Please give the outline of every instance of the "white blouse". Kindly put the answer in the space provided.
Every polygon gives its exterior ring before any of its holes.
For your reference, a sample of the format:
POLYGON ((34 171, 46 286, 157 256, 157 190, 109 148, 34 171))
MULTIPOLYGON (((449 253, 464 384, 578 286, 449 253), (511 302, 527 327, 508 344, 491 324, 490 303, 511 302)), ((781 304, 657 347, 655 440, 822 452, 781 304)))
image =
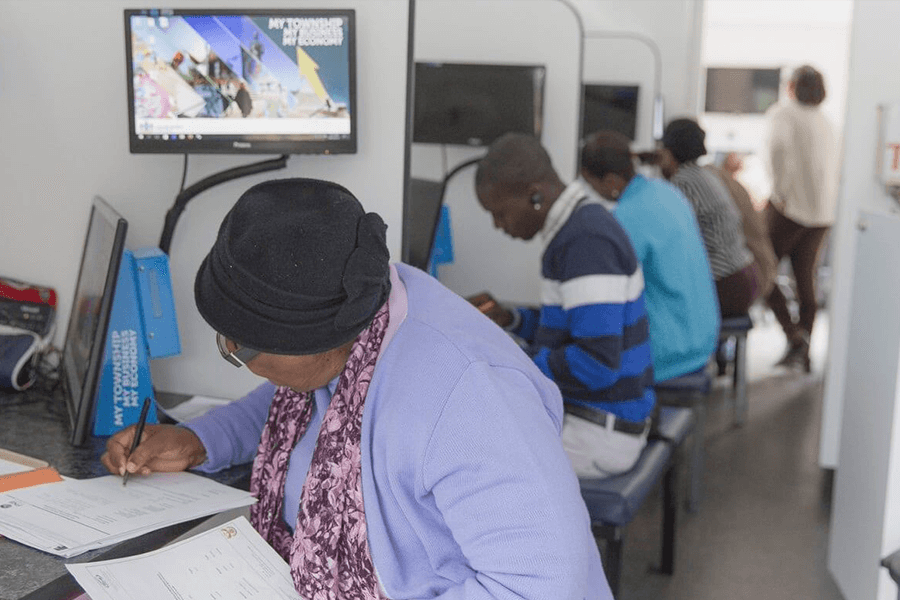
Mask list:
POLYGON ((771 202, 786 217, 806 227, 830 226, 835 218, 839 172, 836 141, 833 126, 818 107, 804 105, 792 99, 774 105, 768 112, 768 141, 769 161, 773 182, 771 202))

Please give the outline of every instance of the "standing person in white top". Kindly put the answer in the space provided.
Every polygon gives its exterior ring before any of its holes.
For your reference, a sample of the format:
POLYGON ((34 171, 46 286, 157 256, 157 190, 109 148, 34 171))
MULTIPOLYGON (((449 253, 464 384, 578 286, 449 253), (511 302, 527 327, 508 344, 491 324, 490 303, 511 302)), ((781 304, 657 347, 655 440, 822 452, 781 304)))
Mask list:
POLYGON ((776 284, 768 298, 768 302, 787 336, 788 348, 778 365, 803 368, 806 372, 810 372, 809 341, 817 309, 815 290, 815 273, 819 251, 835 216, 837 174, 835 133, 831 124, 819 108, 826 95, 823 77, 815 68, 805 65, 795 70, 787 87, 788 100, 776 104, 767 112, 769 157, 773 180, 773 190, 766 213, 770 237, 777 260, 789 256, 794 276, 799 307, 799 319, 794 321, 787 306, 786 298, 776 284))

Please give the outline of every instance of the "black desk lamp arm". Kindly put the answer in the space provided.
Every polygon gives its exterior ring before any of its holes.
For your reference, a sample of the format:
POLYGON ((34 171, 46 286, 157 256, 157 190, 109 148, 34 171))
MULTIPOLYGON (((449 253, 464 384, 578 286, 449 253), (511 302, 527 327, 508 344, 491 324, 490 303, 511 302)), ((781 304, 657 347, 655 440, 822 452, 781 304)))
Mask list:
POLYGON ((177 222, 189 201, 202 192, 221 183, 242 177, 264 172, 285 168, 287 163, 288 155, 282 155, 277 158, 232 168, 209 176, 195 183, 178 194, 172 207, 167 211, 159 244, 160 249, 167 254, 169 253, 171 242, 177 222))

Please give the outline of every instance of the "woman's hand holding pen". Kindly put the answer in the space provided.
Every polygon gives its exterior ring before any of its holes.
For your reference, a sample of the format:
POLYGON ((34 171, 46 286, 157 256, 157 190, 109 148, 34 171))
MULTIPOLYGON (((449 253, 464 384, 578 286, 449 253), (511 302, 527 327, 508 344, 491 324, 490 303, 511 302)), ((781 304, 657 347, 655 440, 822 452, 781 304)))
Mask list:
POLYGON ((508 327, 513 321, 513 315, 488 293, 484 292, 466 299, 475 306, 493 321, 502 327, 508 327))
POLYGON ((139 444, 133 453, 129 456, 136 428, 135 426, 128 427, 111 436, 107 442, 106 451, 101 458, 102 463, 111 473, 123 476, 126 470, 131 473, 145 475, 155 471, 169 472, 185 470, 202 464, 206 459, 206 450, 199 438, 190 429, 172 425, 146 425, 139 444))

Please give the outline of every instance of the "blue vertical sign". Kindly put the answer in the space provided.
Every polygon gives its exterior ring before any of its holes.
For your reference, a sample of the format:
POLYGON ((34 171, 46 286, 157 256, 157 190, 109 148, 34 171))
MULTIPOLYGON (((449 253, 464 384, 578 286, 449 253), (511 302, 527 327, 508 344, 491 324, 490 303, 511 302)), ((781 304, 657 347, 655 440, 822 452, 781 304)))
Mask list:
POLYGON ((149 398, 153 404, 147 418, 148 423, 158 423, 150 369, 150 350, 145 318, 158 318, 165 314, 168 327, 152 324, 154 342, 164 342, 165 348, 156 348, 156 355, 171 355, 180 352, 168 270, 167 257, 159 251, 148 254, 142 250, 137 258, 130 250, 124 250, 106 340, 103 365, 94 419, 93 435, 106 436, 138 421, 144 397, 149 398), (142 289, 149 287, 149 293, 143 298, 142 289))

